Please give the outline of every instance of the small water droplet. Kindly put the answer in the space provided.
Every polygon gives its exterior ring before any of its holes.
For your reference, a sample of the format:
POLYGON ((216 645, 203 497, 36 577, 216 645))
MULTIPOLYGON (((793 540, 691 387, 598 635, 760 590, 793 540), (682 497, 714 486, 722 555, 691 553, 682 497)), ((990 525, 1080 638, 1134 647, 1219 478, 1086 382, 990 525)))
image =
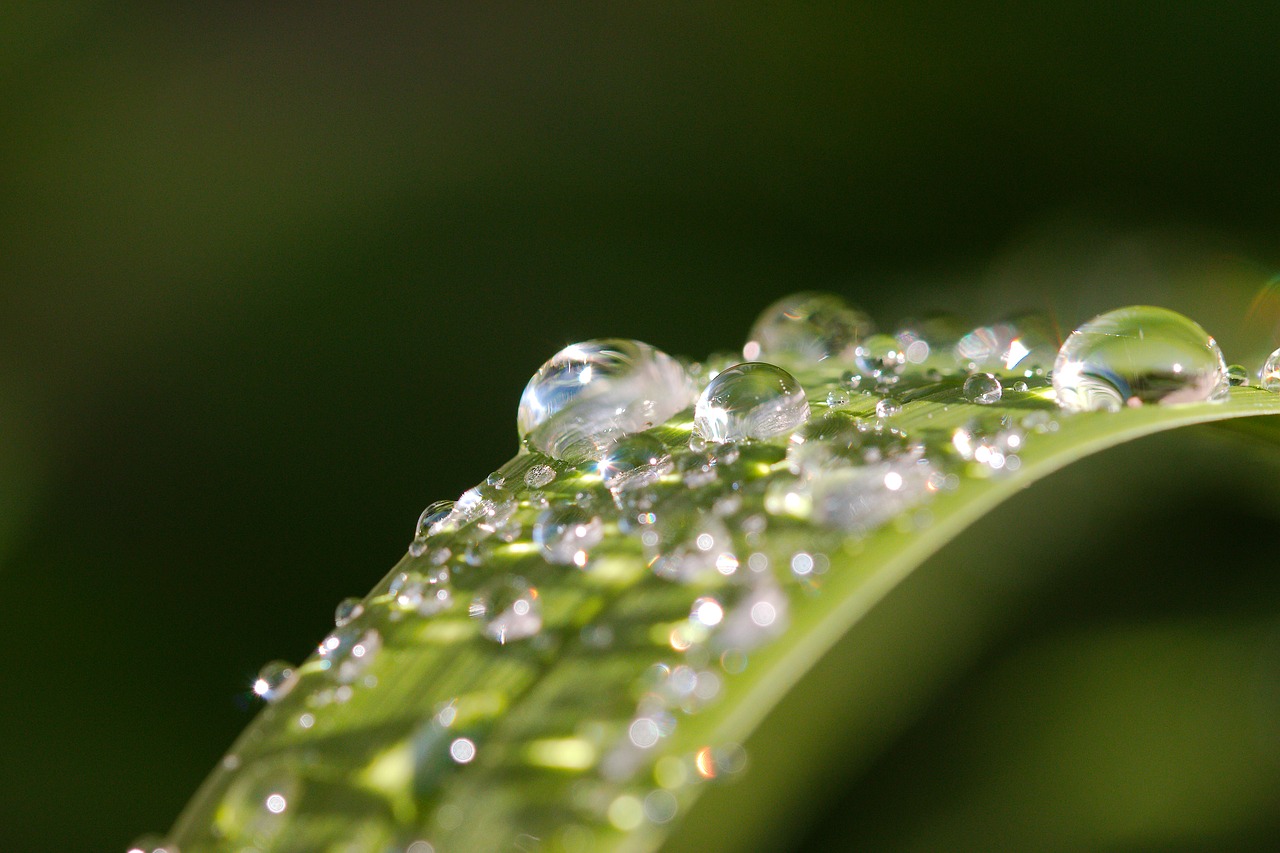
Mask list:
POLYGON ((1167 309, 1149 306, 1130 306, 1099 315, 1072 333, 1065 341, 1054 364, 1052 380, 1059 406, 1068 411, 1117 410, 1151 403, 1172 404, 1225 400, 1228 392, 1227 368, 1216 342, 1195 321, 1167 309))
POLYGON ((1260 384, 1263 389, 1270 391, 1280 391, 1280 348, 1270 354, 1259 373, 1260 384))
POLYGON ((555 504, 542 512, 533 527, 533 541, 540 547, 547 562, 559 565, 585 565, 592 549, 602 540, 604 534, 603 521, 584 507, 570 504, 555 504))
POLYGON ((524 477, 524 481, 529 488, 536 489, 541 488, 551 483, 555 478, 556 474, 555 469, 549 465, 543 464, 537 464, 528 469, 524 477))
POLYGON ((615 493, 643 488, 652 485, 672 469, 671 456, 663 442, 653 435, 641 433, 623 439, 611 447, 596 467, 606 488, 615 493))
POLYGON ((490 584, 479 592, 472 601, 468 610, 470 617, 482 620, 484 636, 501 644, 537 636, 542 627, 541 604, 537 590, 521 577, 511 576, 490 584))
POLYGON ((530 380, 522 395, 518 416, 518 430, 523 441, 554 458, 572 461, 597 458, 601 451, 620 437, 661 424, 690 404, 694 390, 681 364, 663 352, 638 341, 613 339, 588 341, 566 347, 544 364, 530 380))
POLYGON ((289 693, 297 682, 297 674, 292 665, 286 662, 277 660, 269 662, 262 667, 254 681, 252 688, 254 693, 267 702, 274 702, 280 700, 289 693))
POLYGON ((873 323, 868 315, 831 293, 804 292, 788 296, 766 308, 752 327, 750 339, 743 349, 744 359, 749 362, 763 360, 795 364, 813 364, 829 358, 850 358, 859 340, 873 331, 873 323))
POLYGON ((345 626, 353 621, 363 614, 364 608, 361 599, 354 597, 348 597, 339 602, 335 610, 335 626, 340 628, 345 626))
POLYGON ((790 431, 808 418, 809 408, 804 390, 791 374, 772 364, 754 362, 736 365, 721 372, 710 382, 699 397, 695 411, 695 427, 706 439, 719 443, 769 438, 790 431))
POLYGON ((1233 387, 1241 387, 1249 385, 1249 375, 1247 370, 1244 366, 1237 364, 1228 365, 1227 372, 1227 377, 1229 385, 1233 387))
POLYGON ((401 572, 389 583, 388 592, 393 597, 394 605, 402 611, 412 611, 424 616, 430 616, 446 608, 451 602, 451 594, 448 584, 450 574, 448 568, 440 567, 424 574, 416 571, 401 572))
POLYGON ((409 549, 411 555, 417 557, 425 551, 429 537, 441 530, 446 520, 450 515, 455 505, 455 501, 443 500, 432 503, 421 513, 416 526, 414 538, 409 549))
POLYGON ((841 389, 836 389, 828 392, 826 397, 826 401, 828 408, 838 408, 849 404, 850 400, 849 392, 841 389))
POLYGON ((875 408, 877 418, 885 419, 893 417, 901 413, 902 409, 901 403, 892 398, 887 397, 878 401, 875 408))
POLYGON ((966 379, 963 386, 963 393, 966 399, 976 404, 989 405, 1000 401, 1003 390, 1000 381, 993 375, 989 373, 975 373, 966 379))

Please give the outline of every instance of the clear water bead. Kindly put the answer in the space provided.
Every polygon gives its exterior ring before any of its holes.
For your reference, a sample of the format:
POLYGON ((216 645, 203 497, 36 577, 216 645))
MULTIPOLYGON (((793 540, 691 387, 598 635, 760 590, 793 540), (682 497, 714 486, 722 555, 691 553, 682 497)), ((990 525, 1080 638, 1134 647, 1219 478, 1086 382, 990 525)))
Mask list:
POLYGON ((878 401, 875 408, 876 417, 883 419, 893 417, 901 413, 902 409, 902 404, 893 398, 886 397, 878 401))
POLYGON ((361 599, 354 597, 348 597, 339 602, 335 610, 335 626, 340 628, 345 626, 361 616, 365 612, 361 599))
POLYGON ((1001 383, 995 376, 989 373, 977 373, 968 377, 963 384, 963 393, 965 398, 971 402, 984 405, 996 404, 1001 398, 1003 390, 1001 383))
POLYGON ((293 687, 297 680, 297 674, 292 665, 286 662, 277 660, 269 662, 262 667, 252 685, 253 692, 267 702, 275 702, 287 695, 293 687))
POLYGON ((483 633, 488 638, 502 644, 535 636, 541 631, 542 623, 541 606, 537 590, 522 578, 512 576, 491 584, 476 595, 468 609, 469 616, 483 621, 483 633))
POLYGON ((873 323, 866 313, 833 294, 814 292, 802 292, 785 297, 766 308, 752 327, 749 340, 742 350, 746 361, 765 359, 794 364, 813 364, 829 358, 850 358, 859 341, 873 331, 873 323))
POLYGON ((604 531, 602 519, 578 505, 557 503, 543 512, 534 525, 532 533, 534 542, 541 548, 544 558, 551 564, 585 566, 591 550, 603 539, 604 531))
POLYGON ((626 438, 611 447, 598 464, 597 469, 606 488, 615 493, 650 486, 672 469, 671 456, 663 442, 655 436, 647 434, 638 434, 626 438))
POLYGON ((522 440, 552 457, 572 461, 598 457, 601 451, 620 437, 661 424, 690 404, 695 391, 681 363, 647 344, 627 339, 590 340, 566 347, 544 364, 530 380, 522 394, 518 414, 518 430, 522 440))
POLYGON ((1125 406, 1135 407, 1150 403, 1173 404, 1225 400, 1229 389, 1226 365, 1217 343, 1198 324, 1177 312, 1153 306, 1130 306, 1099 315, 1075 331, 1065 341, 1054 364, 1052 380, 1059 406, 1068 411, 1118 410, 1125 406))
POLYGON ((1237 364, 1228 365, 1227 374, 1229 385, 1233 387, 1241 387, 1248 386, 1249 382, 1249 375, 1247 370, 1244 366, 1237 364))
POLYGON ((1263 389, 1270 391, 1280 391, 1280 348, 1270 354, 1259 373, 1260 384, 1263 389))
POLYGON ((796 379, 780 367, 763 362, 748 362, 729 367, 715 376, 699 396, 695 411, 695 427, 704 438, 719 443, 767 438, 788 432, 808 419, 809 407, 804 390, 796 379))

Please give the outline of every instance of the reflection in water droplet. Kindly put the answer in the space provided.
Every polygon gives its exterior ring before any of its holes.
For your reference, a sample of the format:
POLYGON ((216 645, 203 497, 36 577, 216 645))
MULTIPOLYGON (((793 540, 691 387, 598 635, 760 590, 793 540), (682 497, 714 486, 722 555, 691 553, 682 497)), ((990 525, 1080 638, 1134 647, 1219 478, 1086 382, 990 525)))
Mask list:
POLYGON ((792 364, 813 364, 829 358, 847 359, 851 357, 858 342, 874 329, 870 316, 831 293, 805 292, 788 296, 765 309, 752 327, 750 339, 743 349, 744 359, 748 361, 764 360, 792 364))
POLYGON ((253 683, 252 689, 255 694, 266 701, 273 702, 280 700, 291 691, 297 680, 297 673, 290 663, 282 661, 271 661, 264 665, 259 672, 253 683))
POLYGON ((790 431, 808 418, 809 408, 805 393, 797 380, 784 370, 772 364, 755 362, 736 365, 721 372, 710 382, 699 397, 695 411, 695 425, 700 434, 709 440, 722 443, 767 438, 790 431))
POLYGON ((963 393, 966 399, 974 403, 988 405, 998 402, 1001 398, 1003 390, 1000 381, 993 375, 989 373, 976 373, 966 379, 963 386, 963 393))
POLYGON ((604 534, 603 522, 600 518, 584 508, 573 504, 556 504, 544 511, 535 523, 532 534, 534 542, 541 548, 545 559, 552 564, 585 566, 591 551, 602 539, 604 534))
POLYGON ((443 523, 450 515, 454 507, 454 501, 445 500, 432 503, 422 512, 417 523, 415 534, 409 549, 411 556, 419 556, 425 551, 428 538, 443 527, 443 523))
POLYGON ((1244 366, 1237 364, 1228 365, 1227 372, 1227 377, 1229 385, 1233 387, 1241 387, 1248 386, 1249 382, 1249 375, 1247 370, 1244 366))
POLYGON ((1070 335, 1064 343, 1055 362, 1052 379, 1059 406, 1068 411, 1118 410, 1124 407, 1155 403, 1171 404, 1226 400, 1228 384, 1223 356, 1215 341, 1194 321, 1168 309, 1149 306, 1132 306, 1112 311, 1094 318, 1070 335))
POLYGON ((671 457, 662 441, 650 434, 642 433, 625 438, 610 448, 598 464, 597 469, 606 488, 615 493, 646 487, 655 483, 672 468, 671 457))
POLYGON ((1260 384, 1263 389, 1270 391, 1280 391, 1280 348, 1270 354, 1259 373, 1260 384))
POLYGON ((622 436, 663 423, 691 403, 694 390, 681 364, 666 354, 639 341, 614 339, 588 341, 566 347, 544 364, 530 380, 521 397, 517 426, 522 440, 552 457, 572 461, 598 457, 602 450, 622 436))
POLYGON ((501 644, 529 638, 538 634, 542 627, 541 603, 536 589, 522 578, 511 576, 490 584, 478 593, 472 601, 468 610, 470 617, 482 620, 484 636, 501 644))
POLYGON ((896 416, 902 411, 902 404, 893 398, 884 398, 877 402, 875 410, 877 417, 884 419, 896 416))

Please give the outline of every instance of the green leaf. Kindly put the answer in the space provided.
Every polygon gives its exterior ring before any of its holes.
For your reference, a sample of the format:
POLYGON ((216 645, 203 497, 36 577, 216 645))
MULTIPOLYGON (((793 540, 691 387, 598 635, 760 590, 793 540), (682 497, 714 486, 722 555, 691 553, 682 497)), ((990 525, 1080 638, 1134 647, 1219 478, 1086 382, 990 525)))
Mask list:
MULTIPOLYGON (((958 534, 1031 483, 1096 452, 1177 427, 1233 421, 1254 438, 1272 441, 1277 431, 1248 419, 1280 413, 1280 395, 1238 387, 1224 403, 1129 408, 1114 413, 1060 414, 1042 378, 988 406, 966 401, 959 378, 918 377, 894 389, 902 411, 877 419, 876 396, 855 394, 824 421, 843 428, 858 424, 887 443, 920 443, 928 463, 876 469, 878 481, 845 484, 866 511, 818 519, 810 489, 788 467, 786 438, 749 443, 706 460, 690 449, 691 412, 652 431, 673 454, 675 467, 652 486, 654 503, 619 508, 593 469, 523 452, 489 478, 519 503, 508 520, 502 510, 425 538, 420 556, 407 555, 363 602, 361 614, 332 637, 330 652, 301 664, 287 693, 262 711, 180 817, 169 840, 185 853, 214 849, 331 850, 437 850, 567 850, 742 849, 775 810, 791 807, 826 742, 833 754, 869 751, 899 706, 875 707, 874 676, 855 656, 830 654, 906 576, 958 534), (545 501, 551 508, 583 504, 604 520, 603 536, 584 567, 549 563, 530 535, 545 501), (808 725, 819 731, 789 766, 779 728, 808 725), (698 532, 707 532, 709 561, 694 553, 673 568, 660 556, 696 545, 698 532), (536 627, 525 612, 491 625, 494 612, 518 601, 541 617, 536 627), (539 465, 555 471, 552 482, 536 488, 525 481, 539 465), (987 453, 960 453, 965 438, 983 443, 987 453), (771 769, 767 777, 750 770, 752 759, 771 769), (450 577, 429 583, 442 566, 450 577)), ((798 374, 812 402, 845 387, 839 371, 814 369, 798 374)), ((950 644, 920 624, 914 643, 950 644)), ((811 424, 828 416, 816 401, 811 424)))

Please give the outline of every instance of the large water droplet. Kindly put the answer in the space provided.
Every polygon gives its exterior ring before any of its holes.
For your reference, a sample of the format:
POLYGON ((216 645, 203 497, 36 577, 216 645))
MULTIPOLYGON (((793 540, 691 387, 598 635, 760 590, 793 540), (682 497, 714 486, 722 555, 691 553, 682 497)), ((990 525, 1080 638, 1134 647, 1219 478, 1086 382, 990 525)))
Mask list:
POLYGON ((1151 403, 1173 404, 1225 400, 1229 390, 1225 361, 1215 341, 1195 321, 1173 311, 1153 306, 1130 306, 1099 315, 1071 334, 1061 347, 1051 377, 1059 406, 1068 411, 1116 410, 1151 403))
POLYGON ((906 352, 897 339, 891 335, 880 334, 871 336, 859 344, 855 351, 853 362, 861 375, 872 378, 879 384, 883 385, 896 383, 900 375, 904 372, 907 362, 906 352))
POLYGON ((469 615, 482 621, 484 635, 490 639, 502 644, 535 636, 540 632, 542 625, 541 605, 537 590, 522 578, 512 576, 488 585, 475 596, 469 607, 469 615))
POLYGON ((573 461, 598 457, 601 451, 622 436, 661 424, 690 404, 694 390, 681 363, 649 345, 633 340, 592 340, 566 347, 544 364, 530 380, 521 396, 517 426, 522 439, 552 457, 573 461))
POLYGON ((999 380, 993 375, 989 373, 976 373, 966 379, 963 386, 963 393, 966 399, 974 403, 985 405, 989 405, 999 402, 1002 396, 1003 389, 999 380))
POLYGON ((803 292, 786 297, 765 309, 752 327, 750 339, 743 349, 744 357, 748 362, 763 359, 794 364, 812 364, 831 358, 850 358, 860 340, 873 331, 873 323, 866 313, 850 305, 836 295, 816 292, 803 292))
POLYGON ((606 488, 615 493, 645 487, 653 484, 672 468, 671 456, 663 442, 653 435, 639 434, 624 439, 609 449, 598 465, 598 471, 606 488))
POLYGON ((576 505, 559 503, 550 507, 540 515, 533 528, 532 534, 534 542, 539 545, 547 562, 555 564, 585 566, 589 557, 590 550, 602 540, 604 533, 602 520, 589 511, 576 505))
POLYGON ((805 393, 797 380, 784 370, 772 364, 749 362, 730 367, 719 373, 702 392, 694 412, 697 431, 708 440, 722 442, 763 439, 788 432, 809 418, 809 408, 805 393))

